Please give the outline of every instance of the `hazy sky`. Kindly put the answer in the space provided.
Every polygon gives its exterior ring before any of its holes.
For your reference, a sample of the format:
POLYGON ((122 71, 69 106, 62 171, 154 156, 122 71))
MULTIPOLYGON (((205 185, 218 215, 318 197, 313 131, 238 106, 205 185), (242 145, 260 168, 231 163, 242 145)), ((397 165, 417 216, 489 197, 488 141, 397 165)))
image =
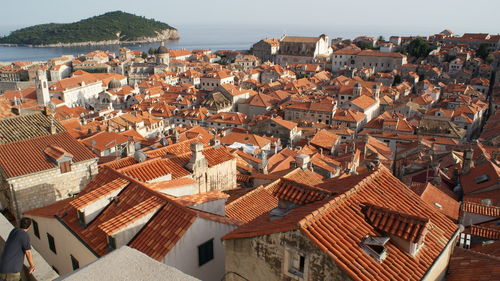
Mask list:
POLYGON ((347 31, 360 33, 364 32, 385 34, 391 33, 403 35, 414 34, 427 35, 431 33, 437 33, 446 28, 450 29, 457 33, 470 32, 479 32, 500 33, 500 0, 340 0, 211 0, 149 0, 145 1, 131 0, 89 0, 79 1, 57 0, 29 0, 17 1, 3 1, 0 16, 0 27, 3 32, 30 25, 53 22, 61 23, 74 21, 111 11, 120 10, 159 20, 178 28, 182 31, 182 27, 190 25, 216 25, 227 24, 232 26, 243 25, 254 25, 260 29, 268 25, 285 29, 299 26, 303 30, 310 28, 315 31, 324 28, 331 33, 338 30, 340 34, 347 31))

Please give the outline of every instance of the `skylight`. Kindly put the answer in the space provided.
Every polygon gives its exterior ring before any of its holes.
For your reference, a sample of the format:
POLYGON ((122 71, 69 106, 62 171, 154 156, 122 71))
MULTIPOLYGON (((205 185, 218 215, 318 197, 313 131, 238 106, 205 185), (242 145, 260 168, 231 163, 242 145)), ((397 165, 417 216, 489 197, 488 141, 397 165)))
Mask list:
POLYGON ((385 246, 385 244, 391 239, 388 237, 369 236, 367 235, 361 243, 361 245, 364 251, 375 259, 376 259, 376 261, 380 263, 386 258, 387 254, 387 250, 385 246))
POLYGON ((484 174, 486 175, 482 175, 475 178, 476 185, 477 184, 483 183, 489 181, 489 179, 490 179, 488 175, 484 174))

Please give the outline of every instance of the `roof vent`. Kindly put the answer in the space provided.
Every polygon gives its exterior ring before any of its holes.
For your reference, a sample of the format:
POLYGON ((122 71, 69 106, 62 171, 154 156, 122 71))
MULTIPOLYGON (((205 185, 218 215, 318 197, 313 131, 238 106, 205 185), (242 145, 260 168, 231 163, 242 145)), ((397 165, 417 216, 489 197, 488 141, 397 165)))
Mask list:
POLYGON ((385 246, 385 244, 391 239, 388 237, 383 237, 371 236, 367 235, 363 240, 361 243, 361 245, 364 251, 372 257, 379 263, 382 263, 385 258, 386 258, 387 254, 387 250, 385 246))

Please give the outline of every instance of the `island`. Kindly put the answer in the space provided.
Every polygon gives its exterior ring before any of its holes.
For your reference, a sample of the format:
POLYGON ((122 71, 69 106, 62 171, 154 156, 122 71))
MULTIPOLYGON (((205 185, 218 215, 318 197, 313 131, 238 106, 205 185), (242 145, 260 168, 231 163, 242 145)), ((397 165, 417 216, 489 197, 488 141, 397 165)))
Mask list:
POLYGON ((179 35, 177 29, 165 23, 151 19, 120 11, 113 11, 97 16, 81 20, 77 22, 65 24, 54 23, 42 24, 24 28, 14 31, 8 35, 0 38, 0 44, 7 45, 18 45, 38 47, 60 47, 90 45, 105 45, 110 44, 154 42, 172 39, 178 39, 179 35))

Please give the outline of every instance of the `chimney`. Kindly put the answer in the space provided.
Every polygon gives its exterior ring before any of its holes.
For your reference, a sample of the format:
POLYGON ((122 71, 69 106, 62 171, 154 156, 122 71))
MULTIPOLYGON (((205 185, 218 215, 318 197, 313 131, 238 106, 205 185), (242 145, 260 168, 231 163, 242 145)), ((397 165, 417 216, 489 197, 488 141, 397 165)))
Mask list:
POLYGON ((178 129, 174 129, 174 135, 173 139, 174 143, 178 143, 180 140, 180 136, 177 130, 178 129))
POLYGON ((296 161, 297 167, 301 168, 302 170, 306 170, 309 166, 310 160, 310 156, 305 154, 298 154, 295 159, 296 161))
POLYGON ((133 156, 135 152, 135 144, 134 140, 132 136, 129 136, 128 138, 126 152, 127 150, 127 156, 133 156))
POLYGON ((52 118, 51 117, 50 133, 51 134, 53 135, 57 133, 57 130, 54 119, 52 118))
POLYGON ((202 152, 203 150, 203 144, 199 142, 195 142, 191 143, 190 148, 192 153, 191 158, 187 166, 188 169, 194 172, 197 168, 203 168, 203 166, 207 166, 207 162, 202 152))
POLYGON ((471 146, 469 145, 465 148, 463 158, 464 158, 462 166, 462 175, 463 175, 467 174, 470 170, 473 164, 472 155, 473 157, 473 150, 471 146))

